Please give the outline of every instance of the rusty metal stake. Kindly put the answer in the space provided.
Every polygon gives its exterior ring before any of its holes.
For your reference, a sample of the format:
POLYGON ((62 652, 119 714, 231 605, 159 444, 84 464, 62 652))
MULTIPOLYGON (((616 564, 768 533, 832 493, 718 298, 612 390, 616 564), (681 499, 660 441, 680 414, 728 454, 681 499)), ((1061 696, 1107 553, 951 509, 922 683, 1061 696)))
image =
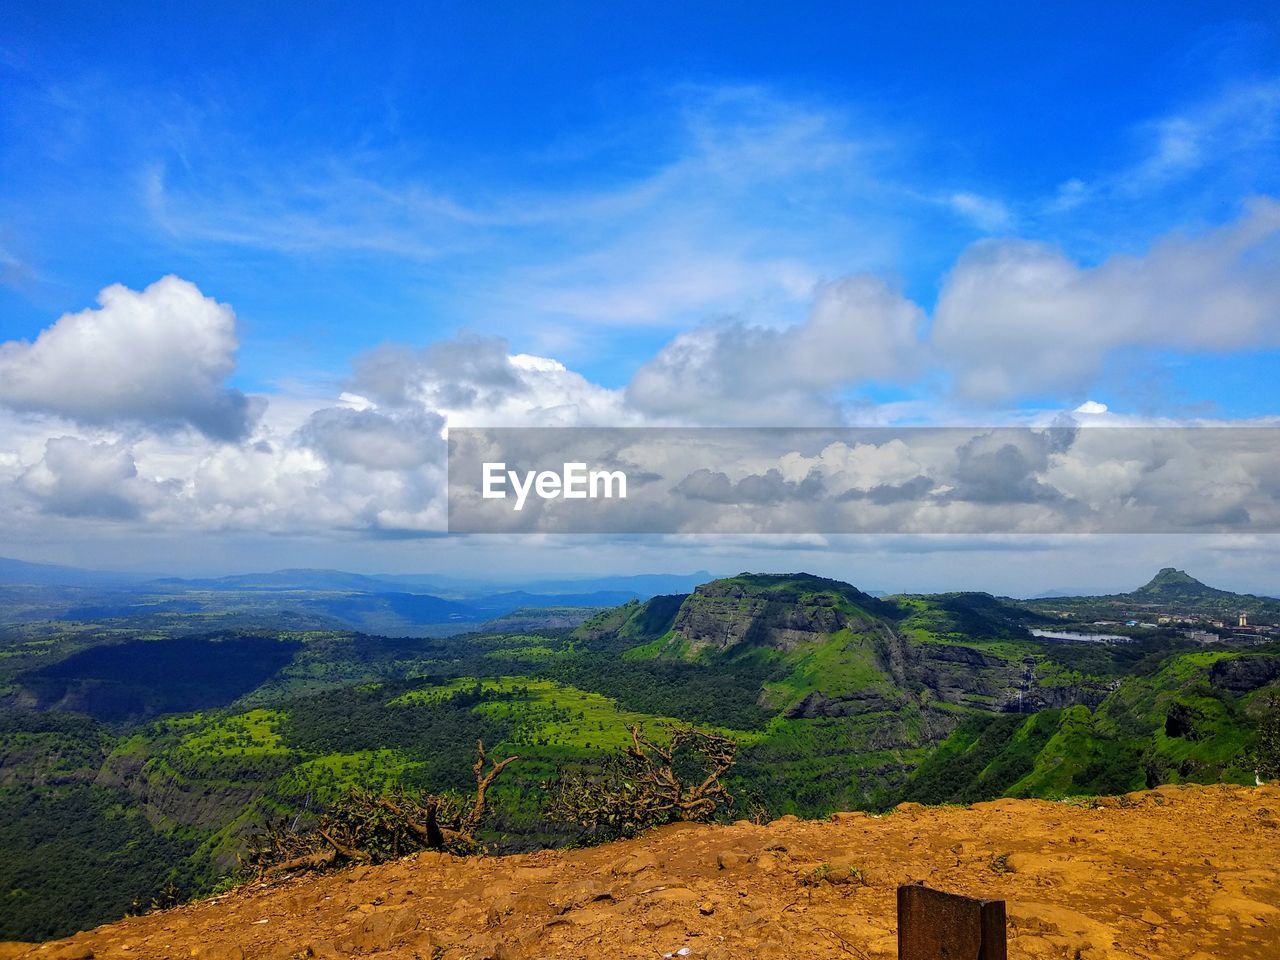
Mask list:
POLYGON ((930 889, 918 883, 898 887, 898 960, 1007 960, 1007 944, 1005 902, 1001 900, 981 900, 930 889))

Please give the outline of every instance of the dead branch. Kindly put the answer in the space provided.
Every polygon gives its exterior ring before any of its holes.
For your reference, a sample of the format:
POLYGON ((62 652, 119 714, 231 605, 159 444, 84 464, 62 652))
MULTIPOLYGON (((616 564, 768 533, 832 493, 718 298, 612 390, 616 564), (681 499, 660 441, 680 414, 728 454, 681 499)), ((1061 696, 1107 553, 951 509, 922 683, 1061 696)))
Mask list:
POLYGON ((577 773, 562 774, 553 786, 549 814, 554 818, 576 823, 592 832, 606 837, 632 835, 650 826, 674 820, 706 821, 733 801, 723 779, 736 761, 737 745, 730 737, 689 727, 673 727, 665 744, 649 739, 636 724, 630 729, 631 743, 607 764, 601 775, 577 773))
POLYGON ((519 758, 517 754, 492 764, 491 769, 485 774, 486 749, 482 739, 477 741, 477 759, 473 767, 477 787, 471 811, 460 824, 459 831, 472 839, 483 818, 486 806, 487 790, 506 767, 519 758))
POLYGON ((476 793, 469 803, 454 794, 422 794, 398 788, 382 793, 353 787, 328 810, 319 814, 314 828, 299 833, 294 825, 270 824, 261 832, 245 861, 261 877, 308 869, 323 869, 349 862, 372 863, 393 859, 418 850, 445 851, 463 856, 483 852, 484 848, 476 837, 486 812, 488 791, 503 770, 519 757, 513 756, 487 766, 484 742, 477 743, 476 793))

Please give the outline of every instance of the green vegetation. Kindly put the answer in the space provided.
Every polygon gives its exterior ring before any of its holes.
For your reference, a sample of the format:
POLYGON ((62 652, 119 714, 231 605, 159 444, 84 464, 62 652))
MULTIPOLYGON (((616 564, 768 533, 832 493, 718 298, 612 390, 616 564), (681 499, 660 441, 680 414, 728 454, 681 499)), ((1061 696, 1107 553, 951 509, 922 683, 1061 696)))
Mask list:
MULTIPOLYGON (((0 629, 0 806, 5 854, 1 937, 34 938, 69 932, 178 890, 185 896, 206 892, 237 874, 247 838, 268 823, 304 823, 354 790, 453 794, 471 790, 474 743, 482 737, 497 755, 522 757, 494 784, 479 841, 501 851, 575 842, 578 829, 548 817, 546 783, 557 778, 600 784, 635 728, 661 748, 672 724, 737 742, 736 764, 724 776, 735 814, 822 816, 840 808, 888 809, 899 801, 970 802, 1005 795, 1056 798, 1125 791, 1165 782, 1253 781, 1254 771, 1276 770, 1277 712, 1268 697, 1280 687, 1280 648, 1270 645, 1197 647, 1170 630, 1139 630, 1129 643, 1064 642, 1035 638, 1028 628, 1063 621, 1051 602, 1022 604, 977 593, 876 599, 844 583, 802 575, 742 575, 704 585, 691 595, 659 597, 606 610, 575 628, 437 637, 379 637, 313 627, 195 632, 200 614, 172 632, 154 615, 130 628, 123 621, 26 623, 0 629)), ((1161 574, 1170 590, 1195 589, 1161 574)))
POLYGON ((0 788, 0 864, 0 889, 4 897, 0 917, 0 939, 39 939, 59 937, 147 907, 172 887, 184 895, 192 892, 191 843, 154 831, 130 794, 87 784, 46 789, 13 786, 0 788))
POLYGON ((1274 693, 1268 695, 1264 714, 1259 724, 1255 745, 1247 757, 1247 761, 1254 769, 1257 775, 1269 781, 1280 778, 1280 694, 1274 693))

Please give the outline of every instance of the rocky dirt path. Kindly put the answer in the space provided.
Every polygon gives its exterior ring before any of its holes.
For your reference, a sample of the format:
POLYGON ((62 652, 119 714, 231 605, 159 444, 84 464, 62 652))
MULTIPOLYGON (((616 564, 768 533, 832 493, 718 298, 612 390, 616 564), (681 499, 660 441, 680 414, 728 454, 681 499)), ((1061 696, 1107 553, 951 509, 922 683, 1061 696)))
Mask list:
POLYGON ((132 960, 281 960, 298 957, 432 958, 436 960, 546 958, 609 960, 680 958, 859 958, 869 960, 895 957, 895 893, 898 883, 922 880, 939 889, 1008 901, 1011 958, 1124 958, 1268 960, 1280 959, 1280 787, 1170 787, 1082 804, 1004 799, 967 808, 903 805, 887 817, 843 813, 820 823, 785 818, 768 825, 672 826, 632 841, 589 849, 470 860, 427 854, 383 866, 248 886, 211 900, 112 924, 51 945, 0 945, 0 958, 132 960))

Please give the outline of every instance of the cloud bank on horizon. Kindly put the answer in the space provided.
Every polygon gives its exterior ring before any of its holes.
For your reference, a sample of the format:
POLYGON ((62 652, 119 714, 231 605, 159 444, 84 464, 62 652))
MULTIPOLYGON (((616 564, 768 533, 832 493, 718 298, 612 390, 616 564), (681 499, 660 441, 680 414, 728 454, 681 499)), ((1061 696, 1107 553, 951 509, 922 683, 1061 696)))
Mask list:
MULTIPOLYGON (((1249 40, 1209 24, 1166 39, 1171 48, 1219 45, 1225 67, 1190 72, 1156 104, 1137 95, 1080 149, 1031 158, 1013 129, 991 120, 966 144, 939 110, 905 97, 890 122, 881 102, 847 93, 854 79, 883 84, 876 66, 795 92, 776 79, 690 82, 668 68, 663 83, 595 79, 603 110, 564 130, 525 129, 502 107, 461 120, 401 77, 381 73, 384 115, 360 93, 330 101, 264 80, 257 102, 212 60, 198 86, 174 64, 144 57, 152 80, 86 53, 64 60, 37 13, 28 13, 2 61, 12 82, 0 113, 6 186, 0 198, 0 498, 7 540, 125 538, 138 532, 227 531, 371 540, 436 536, 446 526, 444 439, 449 427, 994 424, 1278 424, 1280 332, 1280 39, 1253 19, 1249 40), (987 149, 1009 170, 1021 155, 1035 171, 992 176, 966 156, 987 149), (364 119, 343 134, 307 125, 307 109, 364 119), (251 112, 273 104, 299 118, 274 134, 251 112), (486 122, 510 135, 496 155, 486 122), (429 151, 446 131, 457 144, 429 151)), ((560 78, 549 59, 533 68, 554 100, 560 78)), ((1063 110, 1064 129, 1093 107, 1084 93, 1063 110)), ((1062 482, 1072 465, 1046 458, 1043 474, 1062 482)), ((939 100, 946 77, 925 78, 939 100)), ((490 77, 492 95, 513 81, 490 77)))

